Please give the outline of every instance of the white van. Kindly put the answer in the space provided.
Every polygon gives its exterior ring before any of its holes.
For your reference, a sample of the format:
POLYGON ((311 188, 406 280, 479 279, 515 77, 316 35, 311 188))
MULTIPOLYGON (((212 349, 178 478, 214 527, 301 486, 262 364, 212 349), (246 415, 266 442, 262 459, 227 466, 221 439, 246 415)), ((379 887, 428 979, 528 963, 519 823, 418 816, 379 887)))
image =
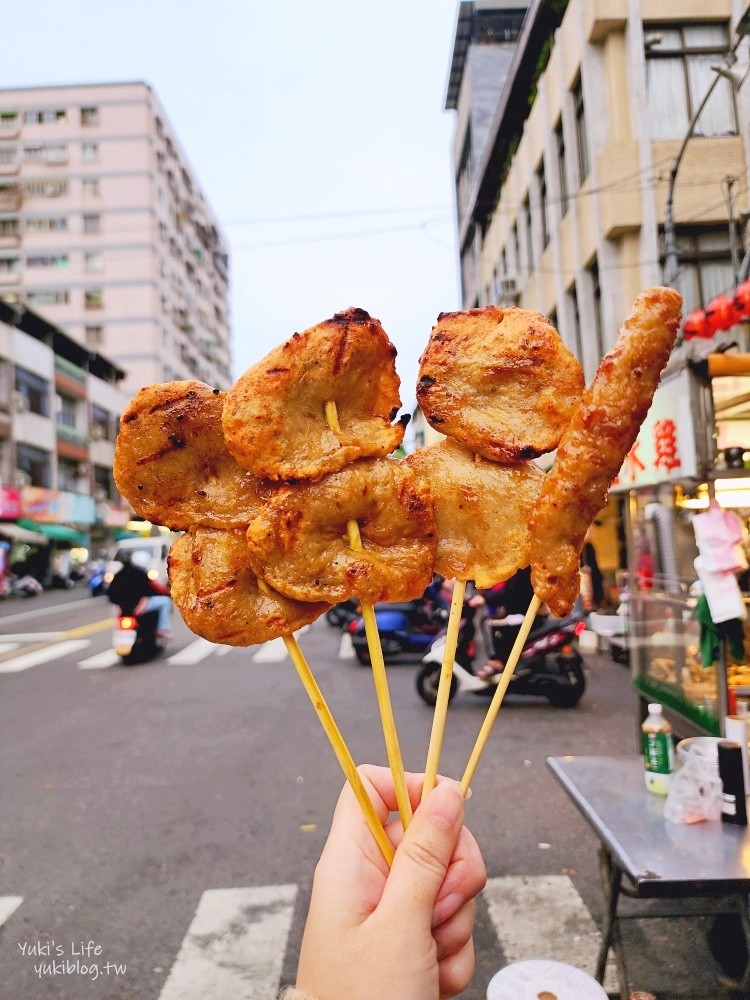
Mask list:
POLYGON ((147 571, 149 578, 153 579, 166 586, 168 582, 167 569, 167 555, 172 542, 176 536, 171 535, 140 538, 128 538, 114 544, 108 553, 104 579, 104 586, 108 586, 114 576, 122 566, 125 558, 130 558, 135 551, 146 552, 150 560, 150 566, 147 571))

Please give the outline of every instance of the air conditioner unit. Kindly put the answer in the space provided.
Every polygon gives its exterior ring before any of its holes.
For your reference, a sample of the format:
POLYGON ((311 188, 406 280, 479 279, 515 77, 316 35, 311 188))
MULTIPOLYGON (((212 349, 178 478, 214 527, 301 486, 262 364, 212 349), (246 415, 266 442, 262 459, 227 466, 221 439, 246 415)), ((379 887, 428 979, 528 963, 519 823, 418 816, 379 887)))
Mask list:
POLYGON ((515 277, 504 277, 499 280, 499 294, 501 302, 508 301, 517 302, 520 296, 520 291, 515 277))
POLYGON ((18 391, 14 391, 13 396, 13 405, 16 412, 21 413, 28 412, 30 408, 29 400, 24 394, 18 391))
POLYGON ((22 470, 16 470, 15 475, 15 483, 17 488, 21 488, 30 486, 32 482, 32 479, 30 474, 22 470))
POLYGON ((106 435, 106 431, 103 426, 99 424, 94 424, 91 429, 91 439, 97 441, 104 440, 106 435))

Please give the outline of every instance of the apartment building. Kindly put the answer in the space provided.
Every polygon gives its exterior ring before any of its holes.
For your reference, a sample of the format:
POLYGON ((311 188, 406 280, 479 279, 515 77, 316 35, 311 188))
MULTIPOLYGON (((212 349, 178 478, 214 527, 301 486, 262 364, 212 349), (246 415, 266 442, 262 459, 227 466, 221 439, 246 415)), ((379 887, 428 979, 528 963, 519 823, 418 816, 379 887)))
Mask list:
POLYGON ((35 312, 19 304, 0 300, 0 524, 0 539, 27 540, 29 531, 64 545, 102 546, 133 517, 131 508, 118 493, 112 475, 115 441, 121 413, 131 396, 121 388, 125 372, 102 355, 83 346, 35 312))
POLYGON ((0 89, 0 296, 39 311, 78 344, 109 357, 126 372, 123 387, 132 392, 145 384, 172 379, 198 378, 222 389, 231 384, 228 297, 229 263, 226 240, 158 98, 147 83, 128 83, 0 89))
MULTIPOLYGON (((738 59, 747 61, 747 42, 738 31, 747 0, 567 0, 533 0, 520 29, 489 126, 477 141, 472 49, 501 44, 480 31, 467 39, 466 25, 477 21, 490 4, 460 3, 446 106, 456 111, 453 153, 463 305, 467 308, 494 302, 539 310, 552 320, 591 378, 640 288, 664 281, 664 214, 670 167, 715 76, 712 66, 724 64, 727 51, 736 46, 738 59)), ((750 83, 736 91, 723 76, 717 82, 686 147, 674 188, 674 213, 679 263, 678 283, 688 313, 735 285, 736 257, 748 208, 748 122, 750 118, 750 83)), ((491 4, 497 14, 510 14, 508 3, 491 4)))

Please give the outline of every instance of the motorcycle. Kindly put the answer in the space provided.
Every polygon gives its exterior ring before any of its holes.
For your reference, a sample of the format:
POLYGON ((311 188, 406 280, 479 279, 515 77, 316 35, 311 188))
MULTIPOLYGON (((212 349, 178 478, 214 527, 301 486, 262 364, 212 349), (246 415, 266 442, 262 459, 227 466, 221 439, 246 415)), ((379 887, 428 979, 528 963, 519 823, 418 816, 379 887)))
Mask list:
MULTIPOLYGON (((586 628, 583 611, 576 607, 571 615, 563 619, 547 618, 538 623, 528 637, 507 690, 511 694, 544 696, 555 707, 572 708, 579 702, 585 691, 586 683, 583 661, 578 648, 578 637, 586 628)), ((492 696, 500 679, 500 672, 486 679, 479 677, 474 670, 476 650, 473 640, 473 615, 469 617, 465 606, 460 629, 450 688, 449 701, 459 692, 465 691, 482 696, 492 696), (468 626, 471 634, 467 641, 461 635, 468 626)), ((432 645, 416 678, 416 687, 421 698, 429 705, 435 706, 446 638, 443 632, 432 645)), ((512 627, 504 620, 488 618, 484 622, 488 648, 492 648, 492 629, 512 627)))
MULTIPOLYGON (((433 642, 445 623, 447 612, 434 602, 423 597, 412 601, 400 603, 380 603, 373 606, 384 660, 388 661, 406 655, 423 655, 433 642)), ((348 629, 357 659, 361 664, 370 665, 371 661, 363 618, 359 617, 349 623, 348 629)))
POLYGON ((360 617, 361 614, 359 601, 353 598, 350 598, 345 601, 335 604, 327 611, 325 616, 328 623, 334 627, 343 628, 347 627, 350 623, 360 617))
POLYGON ((135 615, 118 615, 112 637, 112 646, 124 665, 129 666, 147 662, 161 654, 167 643, 157 635, 158 614, 155 610, 135 615))

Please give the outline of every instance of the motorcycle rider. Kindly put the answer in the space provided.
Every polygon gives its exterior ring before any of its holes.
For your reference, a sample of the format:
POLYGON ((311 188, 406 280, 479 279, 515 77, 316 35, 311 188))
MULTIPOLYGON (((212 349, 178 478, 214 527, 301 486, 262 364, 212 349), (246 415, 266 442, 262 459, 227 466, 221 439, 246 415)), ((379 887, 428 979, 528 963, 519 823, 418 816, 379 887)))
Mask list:
MULTIPOLYGON (((485 680, 502 671, 515 642, 525 615, 533 596, 530 567, 525 567, 502 584, 477 593, 477 597, 481 598, 485 603, 497 605, 495 613, 500 618, 510 619, 504 626, 492 628, 493 654, 484 667, 477 671, 477 676, 485 680)), ((538 622, 536 618, 531 630, 538 622)))
POLYGON ((167 589, 157 581, 149 578, 147 571, 151 564, 150 556, 146 551, 134 550, 129 558, 125 557, 122 568, 116 573, 109 585, 107 595, 110 601, 120 607, 122 614, 136 616, 154 610, 158 615, 157 636, 165 642, 170 638, 170 619, 172 603, 167 589))

